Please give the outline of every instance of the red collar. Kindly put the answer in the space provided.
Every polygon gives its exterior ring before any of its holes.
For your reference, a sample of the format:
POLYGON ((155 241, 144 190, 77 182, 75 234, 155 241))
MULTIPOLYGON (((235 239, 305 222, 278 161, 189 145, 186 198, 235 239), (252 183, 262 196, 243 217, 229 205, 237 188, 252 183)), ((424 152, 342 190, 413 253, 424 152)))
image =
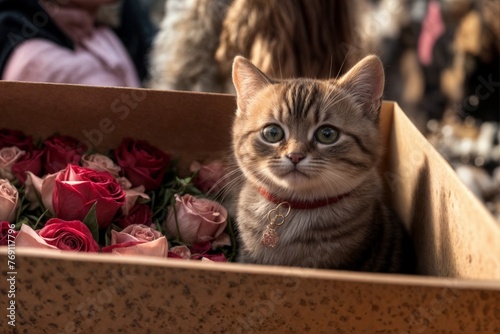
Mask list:
POLYGON ((341 194, 341 195, 333 197, 312 201, 301 201, 287 200, 279 198, 269 192, 263 188, 259 189, 260 194, 270 201, 276 204, 280 204, 284 202, 288 203, 291 209, 313 209, 325 206, 339 202, 342 199, 350 195, 350 193, 341 194))

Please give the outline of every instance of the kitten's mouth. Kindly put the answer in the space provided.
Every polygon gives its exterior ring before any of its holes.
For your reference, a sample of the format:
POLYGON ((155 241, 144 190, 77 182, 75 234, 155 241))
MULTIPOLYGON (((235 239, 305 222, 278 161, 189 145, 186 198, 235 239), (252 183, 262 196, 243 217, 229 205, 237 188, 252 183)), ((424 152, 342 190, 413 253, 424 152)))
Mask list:
POLYGON ((303 172, 297 169, 298 168, 294 168, 284 174, 283 176, 284 178, 291 177, 295 178, 300 177, 310 178, 309 177, 309 176, 303 172))

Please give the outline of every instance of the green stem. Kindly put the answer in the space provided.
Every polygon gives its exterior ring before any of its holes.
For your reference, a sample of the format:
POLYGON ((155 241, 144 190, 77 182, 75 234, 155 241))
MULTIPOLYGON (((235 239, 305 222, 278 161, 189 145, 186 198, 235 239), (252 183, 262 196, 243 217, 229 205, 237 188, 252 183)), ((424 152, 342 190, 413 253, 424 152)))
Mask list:
POLYGON ((173 209, 174 213, 174 217, 176 226, 177 234, 177 239, 180 241, 178 242, 182 242, 182 237, 180 231, 179 225, 177 217, 177 213, 175 203, 176 200, 174 195, 172 202, 171 200, 171 205, 173 209))
POLYGON ((49 211, 47 208, 47 211, 46 209, 38 219, 36 222, 34 228, 33 226, 33 230, 37 230, 36 229, 38 225, 42 219, 49 211))
POLYGON ((228 224, 227 224, 230 236, 231 243, 232 253, 229 259, 227 260, 232 260, 232 259, 235 255, 236 244, 236 240, 232 224, 233 224, 233 220, 232 219, 228 219, 228 224))

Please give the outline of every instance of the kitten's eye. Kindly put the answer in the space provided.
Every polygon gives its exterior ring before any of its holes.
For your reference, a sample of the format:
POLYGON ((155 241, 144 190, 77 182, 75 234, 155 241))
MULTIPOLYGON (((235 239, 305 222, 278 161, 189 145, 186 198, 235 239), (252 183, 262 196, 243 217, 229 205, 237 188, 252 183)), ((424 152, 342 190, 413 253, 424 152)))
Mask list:
POLYGON ((266 126, 262 131, 262 136, 264 140, 270 143, 276 143, 280 141, 284 138, 284 133, 283 129, 279 126, 275 124, 273 124, 266 126))
POLYGON ((330 126, 322 126, 314 133, 314 137, 319 143, 326 144, 331 144, 335 143, 338 139, 339 137, 339 133, 337 130, 330 126))

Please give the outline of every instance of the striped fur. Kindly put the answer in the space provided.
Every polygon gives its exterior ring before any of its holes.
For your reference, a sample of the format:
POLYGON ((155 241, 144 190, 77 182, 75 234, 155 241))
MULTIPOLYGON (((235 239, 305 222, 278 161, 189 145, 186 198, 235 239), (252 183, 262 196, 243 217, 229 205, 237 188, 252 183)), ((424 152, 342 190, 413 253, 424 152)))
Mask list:
POLYGON ((264 264, 385 272, 400 272, 408 263, 402 260, 403 250, 409 243, 402 224, 395 220, 383 202, 383 189, 377 167, 381 155, 380 134, 378 123, 384 78, 382 64, 376 56, 369 56, 362 60, 346 74, 337 80, 292 79, 279 81, 268 78, 247 60, 241 57, 236 57, 233 68, 233 79, 237 93, 238 108, 233 128, 233 152, 244 181, 239 196, 237 207, 237 221, 241 244, 239 258, 241 262, 264 264), (262 234, 268 224, 267 213, 277 206, 259 193, 260 187, 278 197, 295 201, 310 201, 337 196, 346 193, 350 195, 333 204, 314 209, 292 209, 284 224, 276 229, 280 237, 278 245, 272 249, 261 244, 262 234), (331 125, 340 132, 338 141, 330 145, 321 144, 314 139, 313 132, 323 125, 331 125), (270 124, 279 125, 285 132, 284 139, 273 145, 262 138, 262 129, 270 124), (286 156, 291 153, 300 153, 306 157, 295 165, 286 156))

